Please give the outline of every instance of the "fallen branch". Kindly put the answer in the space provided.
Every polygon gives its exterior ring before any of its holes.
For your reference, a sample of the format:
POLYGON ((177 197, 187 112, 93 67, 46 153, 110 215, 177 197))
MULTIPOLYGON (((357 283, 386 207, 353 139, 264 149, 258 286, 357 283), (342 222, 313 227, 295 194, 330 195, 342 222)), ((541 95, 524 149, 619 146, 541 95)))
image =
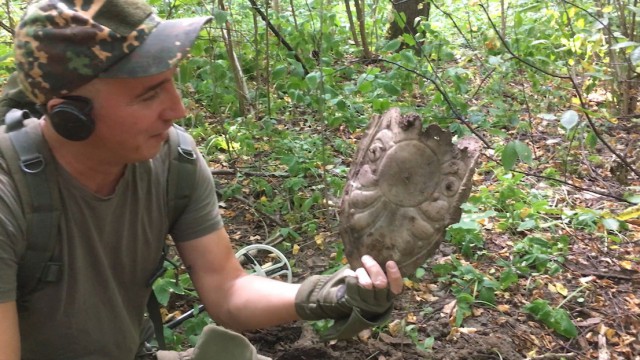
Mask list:
POLYGON ((577 358, 578 355, 574 353, 549 353, 547 354, 528 358, 525 360, 546 360, 565 359, 573 359, 577 358))
POLYGON ((238 174, 246 176, 257 177, 274 177, 283 178, 290 177, 290 174, 284 173, 269 173, 249 171, 245 171, 234 169, 210 169, 212 175, 238 175, 238 174))
POLYGON ((577 269, 567 264, 566 266, 570 271, 586 276, 593 276, 605 278, 610 278, 623 280, 627 280, 631 281, 637 278, 640 279, 640 277, 636 277, 612 272, 604 272, 585 269, 577 269))
MULTIPOLYGON (((264 212, 260 210, 255 208, 253 202, 244 198, 240 196, 236 195, 237 196, 232 196, 232 198, 248 206, 253 210, 261 214, 266 217, 279 227, 285 227, 279 220, 271 215, 264 212)), ((217 188, 216 189, 217 195, 221 197, 222 197, 222 193, 221 189, 217 188)))

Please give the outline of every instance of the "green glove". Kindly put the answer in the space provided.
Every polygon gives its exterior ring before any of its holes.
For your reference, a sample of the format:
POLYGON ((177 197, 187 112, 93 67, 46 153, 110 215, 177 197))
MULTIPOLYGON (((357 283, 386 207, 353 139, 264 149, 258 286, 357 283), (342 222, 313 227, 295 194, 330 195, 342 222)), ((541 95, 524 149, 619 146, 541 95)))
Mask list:
POLYGON ((375 288, 369 289, 359 286, 356 276, 345 274, 350 269, 346 267, 332 275, 319 275, 313 276, 304 281, 296 294, 295 305, 298 315, 305 320, 336 319, 335 323, 322 337, 326 339, 338 338, 342 339, 352 337, 362 330, 385 323, 391 315, 394 295, 388 288, 380 289, 375 288))

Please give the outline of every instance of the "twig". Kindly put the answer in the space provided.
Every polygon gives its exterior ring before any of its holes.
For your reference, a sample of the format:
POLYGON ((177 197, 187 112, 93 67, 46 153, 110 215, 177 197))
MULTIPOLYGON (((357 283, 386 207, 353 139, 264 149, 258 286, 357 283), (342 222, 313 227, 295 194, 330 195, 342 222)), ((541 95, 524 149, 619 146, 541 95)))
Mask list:
POLYGON ((566 264, 566 268, 573 272, 577 273, 581 275, 590 276, 595 276, 605 278, 610 278, 624 280, 628 280, 630 281, 636 279, 636 277, 620 274, 619 273, 605 272, 598 271, 585 269, 577 269, 571 266, 567 265, 566 264))
POLYGON ((525 359, 528 360, 544 360, 567 359, 573 359, 577 358, 578 355, 575 353, 548 353, 546 354, 525 359))
POLYGON ((616 157, 630 170, 640 179, 640 172, 633 167, 624 157, 617 152, 613 148, 602 136, 596 127, 588 112, 586 111, 587 107, 581 92, 580 88, 577 83, 574 77, 570 76, 571 81, 575 90, 581 105, 581 109, 587 119, 588 123, 594 134, 609 151, 616 157))
POLYGON ((0 27, 9 33, 11 36, 12 38, 14 35, 14 31, 13 29, 2 22, 0 22, 0 27))
POLYGON ((485 75, 476 89, 472 94, 470 98, 469 97, 470 100, 474 99, 477 94, 482 88, 483 86, 486 82, 491 76, 496 69, 494 66, 486 75, 485 75))
POLYGON ((239 174, 247 176, 258 177, 274 177, 283 178, 290 177, 290 175, 286 173, 269 173, 250 171, 245 171, 234 169, 210 169, 211 175, 237 175, 239 174))
POLYGON ((451 14, 451 13, 445 11, 440 7, 437 5, 435 1, 431 1, 431 4, 434 6, 448 18, 452 23, 458 32, 463 38, 464 40, 471 49, 473 49, 473 47, 471 43, 467 38, 464 33, 458 25, 451 14))
MULTIPOLYGON (((446 93, 439 85, 436 81, 417 71, 406 67, 400 64, 384 59, 374 59, 371 61, 385 62, 399 67, 416 75, 429 81, 434 84, 438 92, 440 92, 457 119, 461 121, 475 135, 481 140, 488 149, 493 148, 484 137, 477 132, 455 108, 453 104, 448 97, 446 93)), ((525 175, 548 180, 555 181, 579 190, 589 192, 614 199, 626 203, 631 203, 631 202, 623 198, 610 194, 596 190, 590 189, 559 179, 533 173, 512 169, 511 171, 525 175)), ((501 162, 487 155, 484 155, 497 163, 501 162)))
MULTIPOLYGON (((252 209, 266 217, 279 227, 286 227, 279 220, 271 215, 264 212, 260 210, 255 208, 253 203, 250 201, 240 196, 236 195, 237 196, 232 196, 232 198, 248 206, 252 209)), ((222 197, 222 189, 218 188, 216 188, 216 193, 217 191, 218 196, 222 197)))
POLYGON ((559 179, 543 175, 512 169, 511 171, 525 175, 542 179, 558 182, 571 187, 582 191, 589 192, 602 196, 608 197, 619 201, 627 203, 632 204, 629 200, 610 194, 601 191, 590 189, 559 179))
POLYGON ((396 66, 412 73, 422 78, 427 80, 433 84, 436 88, 436 90, 440 93, 454 115, 456 119, 463 123, 472 133, 482 141, 487 148, 491 149, 492 147, 486 139, 472 127, 470 123, 466 120, 462 114, 458 112, 456 108, 446 92, 444 90, 437 81, 415 70, 406 67, 398 63, 388 60, 380 58, 375 59, 366 60, 369 62, 385 62, 396 66))
POLYGON ((278 39, 283 46, 288 50, 293 53, 294 58, 300 63, 304 71, 305 76, 310 73, 302 60, 294 49, 284 38, 270 21, 262 10, 258 6, 255 0, 249 0, 253 9, 254 9, 266 24, 271 31, 278 39))
POLYGON ((569 79, 571 82, 580 102, 581 106, 580 108, 584 114, 593 132, 603 145, 629 169, 640 179, 640 172, 634 168, 631 164, 613 149, 605 140, 597 129, 589 114, 586 110, 587 108, 583 98, 582 93, 573 75, 562 75, 554 74, 532 64, 517 56, 510 48, 503 37, 500 34, 483 4, 479 4, 479 5, 485 13, 489 22, 505 48, 513 57, 527 65, 543 73, 556 78, 563 79, 569 79))
POLYGON ((555 74, 541 68, 536 65, 529 62, 520 57, 513 52, 507 44, 505 39, 502 36, 495 25, 488 12, 484 5, 480 3, 479 5, 485 13, 490 24, 494 30, 496 34, 505 48, 507 52, 519 61, 549 76, 561 79, 569 79, 571 76, 555 74))

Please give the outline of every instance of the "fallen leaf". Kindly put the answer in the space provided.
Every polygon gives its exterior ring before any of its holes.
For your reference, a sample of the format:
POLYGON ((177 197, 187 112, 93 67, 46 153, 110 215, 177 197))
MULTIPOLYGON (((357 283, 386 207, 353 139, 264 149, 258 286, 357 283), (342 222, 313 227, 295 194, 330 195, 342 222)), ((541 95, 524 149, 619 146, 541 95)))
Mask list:
POLYGON ((596 279, 596 277, 594 276, 586 276, 588 277, 583 277, 579 279, 580 283, 585 284, 592 281, 596 279))
POLYGON ((633 263, 631 261, 625 260, 624 261, 620 261, 619 265, 623 268, 628 270, 632 270, 633 266, 633 263))
POLYGON ((413 289, 415 285, 416 284, 412 281, 406 278, 403 281, 404 286, 410 289, 413 289))
POLYGON ((584 321, 578 322, 575 323, 576 326, 581 327, 587 327, 595 325, 600 323, 603 320, 599 317, 593 317, 595 318, 590 318, 584 321))
POLYGON ((372 333, 371 329, 366 329, 358 333, 358 338, 363 342, 367 342, 370 338, 372 333))
POLYGON ((503 313, 508 312, 510 310, 510 306, 505 304, 501 304, 497 306, 497 310, 503 313))
POLYGON ((635 218, 639 218, 640 216, 640 204, 639 204, 628 208, 620 213, 616 218, 617 219, 623 221, 635 218))
POLYGON ((417 323, 417 318, 415 314, 411 312, 409 312, 406 317, 406 321, 409 323, 413 323, 413 324, 417 323))
POLYGON ((556 282, 555 287, 557 291, 557 292, 564 296, 567 296, 568 292, 567 288, 562 284, 561 283, 557 283, 556 282))
POLYGON ((458 328, 458 330, 460 333, 467 334, 473 334, 477 332, 477 329, 475 328, 458 328))
POLYGON ((403 329, 403 325, 401 320, 394 320, 394 321, 388 324, 388 326, 389 334, 395 337, 396 337, 402 333, 403 329))
POLYGON ((324 233, 320 233, 315 236, 315 242, 320 249, 323 249, 324 245, 325 238, 325 234, 324 233))
POLYGON ((455 300, 452 301, 444 306, 441 312, 447 315, 447 316, 451 315, 454 310, 456 306, 457 301, 455 300))

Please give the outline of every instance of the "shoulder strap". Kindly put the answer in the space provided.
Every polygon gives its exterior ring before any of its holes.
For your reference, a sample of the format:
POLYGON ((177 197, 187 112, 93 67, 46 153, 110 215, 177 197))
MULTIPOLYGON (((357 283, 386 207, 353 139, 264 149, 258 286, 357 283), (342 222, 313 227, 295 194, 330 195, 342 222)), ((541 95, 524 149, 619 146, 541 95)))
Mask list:
MULTIPOLYGON (((184 129, 176 125, 169 131, 169 144, 171 156, 168 173, 167 184, 168 213, 169 229, 171 229, 177 220, 185 210, 189 202, 196 174, 196 151, 193 147, 190 137, 184 129)), ((153 291, 152 291, 147 303, 147 310, 154 329, 156 340, 160 349, 166 349, 166 345, 164 339, 164 325, 160 313, 160 305, 153 291)), ((166 246, 159 262, 158 267, 152 279, 150 279, 149 284, 151 286, 155 280, 163 275, 165 271, 164 263, 167 252, 166 246)))
POLYGON ((192 186, 195 180, 196 168, 196 151, 192 144, 191 138, 185 130, 177 125, 174 125, 170 131, 169 144, 171 148, 171 161, 169 166, 168 179, 167 181, 169 222, 171 228, 187 207, 192 191, 192 186))
POLYGON ((27 246, 18 268, 18 301, 23 311, 29 295, 36 291, 41 283, 54 282, 59 281, 62 270, 62 263, 52 261, 52 256, 57 242, 60 214, 60 201, 55 170, 51 154, 42 136, 40 125, 36 119, 30 119, 30 114, 26 111, 13 109, 7 114, 5 130, 0 136, 0 150, 6 159, 11 175, 18 190, 26 222, 26 230, 27 246))

